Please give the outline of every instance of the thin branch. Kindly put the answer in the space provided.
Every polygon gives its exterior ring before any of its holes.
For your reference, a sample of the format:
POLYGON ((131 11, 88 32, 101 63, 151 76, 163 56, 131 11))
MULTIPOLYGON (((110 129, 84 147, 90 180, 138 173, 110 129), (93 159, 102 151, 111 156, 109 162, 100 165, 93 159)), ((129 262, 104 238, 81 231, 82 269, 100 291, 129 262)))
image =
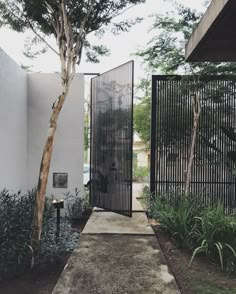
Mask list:
MULTIPOLYGON (((28 18, 24 15, 25 20, 24 20, 26 27, 30 28, 39 39, 47 45, 49 49, 50 49, 59 56, 59 54, 45 39, 35 30, 33 26, 30 22, 28 18)), ((22 19, 18 16, 13 13, 12 10, 10 10, 7 6, 6 9, 9 13, 20 21, 22 21, 22 19)), ((14 4, 14 3, 10 3, 13 4, 18 11, 22 14, 22 13, 19 8, 19 7, 14 4)))
POLYGON ((89 9, 85 18, 84 18, 82 23, 80 27, 79 34, 82 38, 82 36, 85 25, 89 18, 93 8, 93 3, 94 5, 95 0, 92 0, 90 5, 89 8, 89 9))
POLYGON ((81 50, 78 49, 82 46, 80 46, 80 43, 83 42, 84 38, 83 33, 84 35, 84 29, 85 25, 89 18, 93 8, 93 3, 94 5, 95 0, 92 0, 88 11, 86 17, 84 18, 82 23, 81 24, 79 31, 75 48, 75 53, 74 51, 75 56, 77 56, 81 55, 81 50))
MULTIPOLYGON (((113 14, 110 18, 114 19, 115 18, 118 16, 122 15, 124 13, 128 10, 134 7, 135 6, 142 4, 140 3, 138 4, 136 4, 132 5, 125 9, 123 11, 116 14, 114 12, 114 16, 113 14)), ((95 29, 87 31, 87 34, 89 34, 99 29, 103 26, 105 22, 106 21, 103 22, 101 22, 99 26, 95 29)), ((107 19, 106 18, 109 14, 111 10, 111 8, 110 8, 104 17, 105 20, 107 19)))
POLYGON ((116 18, 116 17, 121 15, 127 11, 128 10, 136 6, 142 4, 140 3, 138 4, 134 4, 128 7, 122 11, 118 13, 113 15, 112 18, 116 18))
POLYGON ((49 49, 50 49, 56 54, 59 56, 60 56, 58 52, 42 37, 34 28, 30 22, 28 21, 29 26, 31 29, 39 39, 47 45, 49 49))
POLYGON ((55 24, 52 20, 51 23, 54 28, 56 35, 57 37, 59 33, 59 29, 57 19, 56 20, 54 13, 55 15, 55 13, 51 5, 46 1, 45 2, 45 3, 47 7, 49 14, 51 11, 51 16, 54 18, 55 24))
POLYGON ((67 14, 65 10, 65 4, 64 0, 61 0, 61 9, 64 22, 64 28, 65 34, 67 41, 67 47, 69 47, 69 43, 70 39, 68 27, 68 18, 67 14))

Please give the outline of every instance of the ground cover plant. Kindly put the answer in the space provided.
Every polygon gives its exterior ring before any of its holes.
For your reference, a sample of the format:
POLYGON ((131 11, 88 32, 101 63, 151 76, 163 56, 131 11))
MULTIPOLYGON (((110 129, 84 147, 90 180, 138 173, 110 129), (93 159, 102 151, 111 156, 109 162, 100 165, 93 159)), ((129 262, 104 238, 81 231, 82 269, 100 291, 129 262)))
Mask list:
POLYGON ((86 190, 82 193, 76 188, 74 193, 71 193, 70 191, 64 194, 65 195, 66 207, 68 217, 73 221, 74 220, 83 218, 86 215, 90 215, 91 213, 91 207, 89 201, 89 192, 90 191, 86 190))
POLYGON ((189 267, 189 261, 191 258, 191 252, 180 248, 176 247, 175 242, 171 238, 171 236, 158 225, 152 224, 157 238, 163 252, 166 258, 171 271, 175 277, 177 283, 180 290, 182 294, 216 294, 234 294, 236 287, 236 278, 233 276, 229 276, 224 273, 221 269, 219 265, 213 262, 209 262, 207 259, 202 256, 197 256, 194 261, 191 267, 189 267))
MULTIPOLYGON (((201 201, 196 201, 194 195, 185 196, 182 192, 176 196, 178 197, 172 197, 175 195, 158 195, 150 201, 147 205, 149 209, 150 216, 159 222, 162 228, 170 234, 179 248, 183 248, 191 252, 191 258, 189 262, 190 267, 193 263, 197 254, 205 257, 209 261, 217 262, 223 270, 230 274, 236 274, 236 215, 225 216, 223 205, 219 202, 210 207, 206 207, 202 205, 201 201)), ((147 191, 145 189, 146 197, 147 199, 147 191)))
MULTIPOLYGON (((30 240, 32 232, 32 221, 33 217, 36 193, 35 189, 31 190, 26 193, 16 192, 18 193, 11 193, 5 189, 0 192, 0 279, 2 279, 18 275, 29 269, 32 258, 32 249, 30 245, 30 240)), ((71 223, 69 217, 61 217, 60 234, 60 238, 56 239, 56 227, 55 212, 52 206, 52 199, 46 198, 43 222, 43 226, 41 244, 38 259, 33 261, 36 264, 45 264, 50 260, 54 261, 62 255, 72 252, 79 238, 79 233, 71 230, 71 223)))
POLYGON ((134 167, 133 174, 133 180, 136 181, 143 181, 149 177, 149 168, 147 167, 134 167))

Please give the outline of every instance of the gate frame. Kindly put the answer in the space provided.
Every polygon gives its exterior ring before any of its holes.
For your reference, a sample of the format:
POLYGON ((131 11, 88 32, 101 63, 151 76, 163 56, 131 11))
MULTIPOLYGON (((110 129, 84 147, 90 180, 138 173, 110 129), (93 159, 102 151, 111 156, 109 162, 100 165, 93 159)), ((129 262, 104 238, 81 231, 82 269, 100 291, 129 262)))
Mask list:
MULTIPOLYGON (((156 188, 158 183, 156 177, 156 172, 157 164, 156 166, 157 154, 157 147, 156 149, 157 141, 157 104, 158 100, 157 93, 157 81, 172 79, 177 80, 181 80, 184 78, 189 77, 193 77, 190 75, 171 75, 166 74, 168 75, 152 75, 152 93, 151 108, 152 106, 151 115, 151 142, 150 175, 150 200, 151 200, 155 199, 156 195, 156 188)), ((201 75, 200 80, 207 81, 226 80, 224 81, 234 80, 236 84, 236 75, 230 74, 228 75, 201 75)), ((236 177, 235 179, 235 199, 236 197, 236 177)), ((235 87, 235 94, 236 92, 236 85, 235 87)), ((214 184, 213 182, 210 183, 214 184)))
POLYGON ((157 108, 157 84, 156 82, 158 78, 158 76, 154 75, 152 75, 152 88, 151 115, 151 148, 150 167, 150 188, 151 196, 150 194, 151 200, 155 198, 156 186, 156 146, 157 124, 156 122, 157 116, 156 112, 157 108))
MULTIPOLYGON (((91 172, 92 168, 91 162, 92 156, 92 151, 91 153, 92 147, 92 104, 93 100, 92 99, 93 95, 92 86, 92 80, 98 77, 111 71, 119 68, 129 63, 133 64, 132 65, 132 71, 131 92, 131 97, 132 101, 131 106, 131 117, 130 136, 131 140, 130 149, 130 168, 131 172, 130 174, 131 178, 130 191, 130 209, 129 214, 122 214, 122 211, 107 209, 109 208, 102 208, 104 212, 108 211, 124 215, 130 217, 132 217, 133 207, 133 158, 133 139, 134 129, 133 125, 134 111, 134 60, 129 61, 122 64, 95 76, 95 77, 91 78, 90 83, 90 112, 89 110, 90 116, 90 136, 89 140, 90 146, 90 177, 90 181, 91 183, 92 177, 91 178, 92 174, 91 172)), ((89 189, 89 203, 92 204, 91 185, 90 183, 89 189)))

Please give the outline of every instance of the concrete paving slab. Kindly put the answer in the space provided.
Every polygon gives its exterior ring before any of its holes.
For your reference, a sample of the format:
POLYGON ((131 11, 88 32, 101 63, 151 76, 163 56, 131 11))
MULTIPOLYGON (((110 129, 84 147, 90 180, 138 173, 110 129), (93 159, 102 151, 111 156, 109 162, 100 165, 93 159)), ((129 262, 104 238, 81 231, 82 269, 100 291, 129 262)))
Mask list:
POLYGON ((155 236, 114 235, 87 235, 83 234, 80 240, 78 247, 75 249, 52 294, 180 294, 173 275, 169 273, 166 263, 155 236))
POLYGON ((144 211, 144 209, 141 204, 139 199, 142 195, 142 191, 143 187, 147 185, 147 183, 135 183, 137 182, 133 183, 132 190, 132 210, 135 211, 144 211))
POLYGON ((93 212, 84 229, 82 234, 122 234, 145 235, 154 235, 154 232, 149 224, 145 213, 137 212, 133 213, 132 218, 115 213, 98 210, 93 212))

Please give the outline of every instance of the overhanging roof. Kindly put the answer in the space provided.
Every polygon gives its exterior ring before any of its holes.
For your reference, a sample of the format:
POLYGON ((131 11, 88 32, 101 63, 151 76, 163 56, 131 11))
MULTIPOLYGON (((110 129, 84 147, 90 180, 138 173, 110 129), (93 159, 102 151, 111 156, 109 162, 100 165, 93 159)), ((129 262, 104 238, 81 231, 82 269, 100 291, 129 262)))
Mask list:
POLYGON ((185 48, 185 53, 186 61, 192 62, 201 61, 214 61, 212 62, 223 61, 227 62, 230 61, 236 61, 236 0, 212 0, 212 1, 201 21, 196 29, 193 33, 185 48))

